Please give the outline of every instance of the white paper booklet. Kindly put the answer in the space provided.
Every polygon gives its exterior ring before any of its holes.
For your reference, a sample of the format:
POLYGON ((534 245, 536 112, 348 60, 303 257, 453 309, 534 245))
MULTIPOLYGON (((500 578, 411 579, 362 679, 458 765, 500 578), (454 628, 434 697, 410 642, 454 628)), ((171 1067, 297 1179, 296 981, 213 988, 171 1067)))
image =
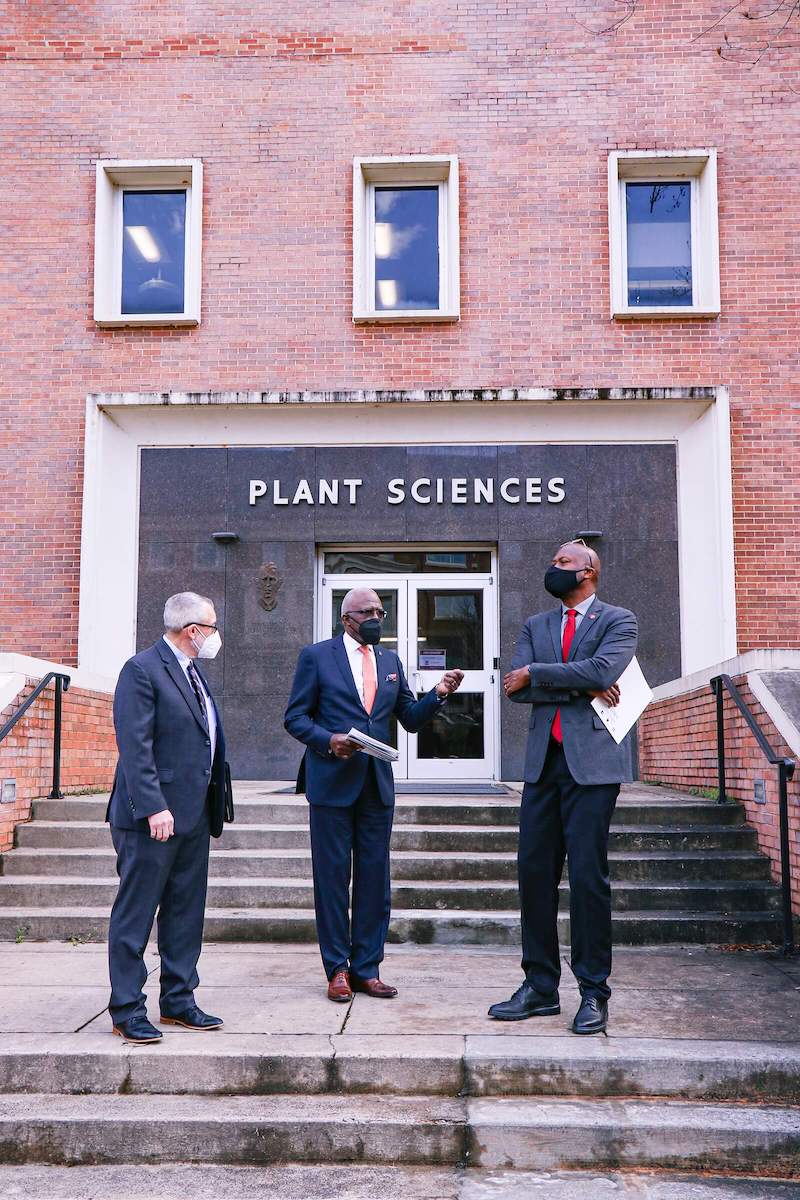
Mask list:
POLYGON ((636 657, 634 657, 617 682, 620 692, 619 704, 614 707, 606 705, 603 701, 597 698, 590 701, 593 707, 616 742, 621 743, 653 698, 653 693, 646 681, 636 657))
POLYGON ((399 758, 399 753, 394 748, 357 730, 352 727, 347 736, 352 740, 358 743, 361 751, 369 755, 385 761, 394 762, 399 758))

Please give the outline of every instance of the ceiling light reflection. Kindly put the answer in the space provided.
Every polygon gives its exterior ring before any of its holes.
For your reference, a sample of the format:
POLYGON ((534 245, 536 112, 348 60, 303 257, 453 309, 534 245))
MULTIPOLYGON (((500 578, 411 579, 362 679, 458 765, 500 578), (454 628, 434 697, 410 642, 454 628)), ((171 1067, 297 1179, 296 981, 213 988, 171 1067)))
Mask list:
POLYGON ((398 285, 397 280, 378 280, 377 285, 380 302, 383 307, 390 308, 396 307, 398 302, 398 285))
POLYGON ((150 230, 147 226, 126 225, 126 230, 138 251, 147 262, 156 262, 161 260, 161 252, 150 230))
POLYGON ((376 222, 375 227, 375 256, 379 259, 386 259, 392 257, 393 244, 393 224, 384 222, 376 222))

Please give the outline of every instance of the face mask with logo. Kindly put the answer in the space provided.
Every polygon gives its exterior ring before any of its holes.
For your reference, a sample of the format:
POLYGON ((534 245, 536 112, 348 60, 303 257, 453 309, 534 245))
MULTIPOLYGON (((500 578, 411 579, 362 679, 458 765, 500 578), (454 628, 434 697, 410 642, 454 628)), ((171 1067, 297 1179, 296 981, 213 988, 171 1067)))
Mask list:
POLYGON ((545 574, 544 581, 544 588, 555 597, 560 598, 576 590, 582 581, 578 579, 579 571, 569 570, 550 565, 545 574))
POLYGON ((376 645, 380 642, 382 634, 382 621, 377 618, 370 618, 361 622, 358 627, 359 633, 363 641, 367 645, 376 645))
POLYGON ((192 643, 197 650, 197 656, 201 659, 212 659, 216 657, 222 646, 222 640, 219 631, 215 630, 210 636, 206 637, 199 647, 193 638, 192 643))

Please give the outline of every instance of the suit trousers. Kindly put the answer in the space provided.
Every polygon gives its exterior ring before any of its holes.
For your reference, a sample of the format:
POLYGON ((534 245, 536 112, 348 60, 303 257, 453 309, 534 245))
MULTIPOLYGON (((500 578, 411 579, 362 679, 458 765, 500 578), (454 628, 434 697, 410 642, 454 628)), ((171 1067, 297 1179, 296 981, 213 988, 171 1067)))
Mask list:
POLYGON ((543 994, 555 992, 560 980, 560 959, 557 927, 559 883, 567 856, 570 892, 571 965, 583 996, 610 997, 607 978, 611 970, 612 943, 611 924, 611 894, 608 870, 608 837, 610 824, 620 785, 580 785, 570 775, 562 746, 551 739, 540 780, 524 785, 521 808, 518 859, 523 954, 522 965, 526 978, 543 994))
POLYGON ((110 1013, 114 1024, 147 1013, 143 987, 148 974, 143 958, 155 915, 158 909, 158 947, 161 961, 160 1010, 162 1015, 178 1015, 194 1002, 194 990, 200 981, 196 969, 201 950, 207 886, 210 832, 208 814, 207 810, 191 832, 173 835, 166 843, 154 840, 148 833, 111 826, 112 839, 117 855, 119 888, 111 913, 108 950, 111 985, 110 1013))
POLYGON ((341 807, 310 804, 310 826, 317 935, 325 972, 329 980, 338 969, 350 969, 355 976, 364 979, 376 977, 383 958, 391 908, 389 851, 394 809, 381 801, 371 761, 364 785, 355 803, 341 807), (352 865, 352 921, 349 899, 352 865))

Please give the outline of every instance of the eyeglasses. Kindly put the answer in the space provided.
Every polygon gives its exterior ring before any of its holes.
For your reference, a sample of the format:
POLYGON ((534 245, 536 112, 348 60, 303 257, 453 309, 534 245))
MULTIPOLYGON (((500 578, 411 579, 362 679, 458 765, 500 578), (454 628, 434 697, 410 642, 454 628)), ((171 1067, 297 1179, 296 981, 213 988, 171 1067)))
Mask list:
POLYGON ((182 628, 185 629, 195 625, 202 628, 208 628, 216 632, 219 628, 217 624, 198 622, 200 621, 193 621, 184 625, 182 628))
POLYGON ((346 613, 342 614, 344 616, 356 616, 364 619, 373 616, 384 619, 388 616, 388 612, 384 609, 379 607, 370 607, 372 608, 350 610, 346 613))

